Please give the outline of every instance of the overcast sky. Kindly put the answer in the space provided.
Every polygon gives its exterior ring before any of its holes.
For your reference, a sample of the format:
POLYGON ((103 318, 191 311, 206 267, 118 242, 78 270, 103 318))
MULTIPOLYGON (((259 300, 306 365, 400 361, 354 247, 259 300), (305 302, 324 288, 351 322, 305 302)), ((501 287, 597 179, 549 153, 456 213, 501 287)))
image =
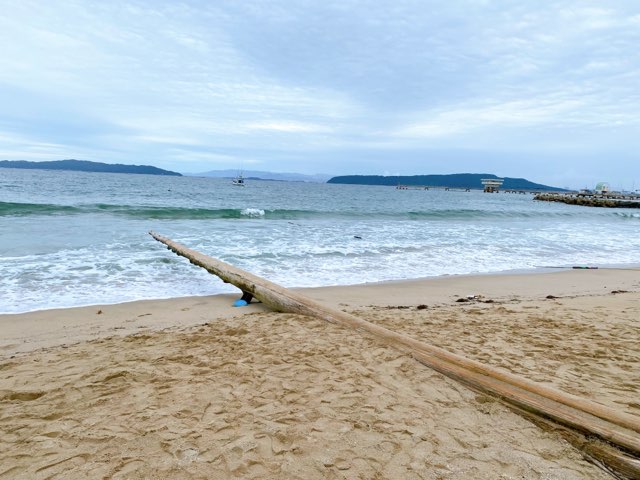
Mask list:
POLYGON ((597 181, 607 181, 616 188, 640 189, 640 1, 478 1, 383 0, 361 1, 228 0, 176 1, 0 0, 0 159, 51 160, 73 158, 111 163, 148 164, 182 172, 234 169, 336 174, 369 174, 492 173, 564 187, 593 187, 597 181))

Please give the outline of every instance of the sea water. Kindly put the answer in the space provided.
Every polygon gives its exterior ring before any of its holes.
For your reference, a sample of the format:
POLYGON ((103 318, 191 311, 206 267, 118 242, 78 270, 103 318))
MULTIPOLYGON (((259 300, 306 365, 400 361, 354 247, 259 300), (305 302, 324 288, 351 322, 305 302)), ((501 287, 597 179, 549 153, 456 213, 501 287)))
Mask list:
POLYGON ((601 209, 534 201, 531 195, 435 190, 400 190, 388 187, 247 180, 245 187, 236 187, 227 179, 9 169, 0 169, 0 313, 22 312, 42 309, 194 295, 207 295, 238 290, 170 252, 148 235, 150 229, 187 246, 288 287, 304 287, 361 283, 460 274, 497 272, 550 266, 638 264, 640 249, 640 211, 629 209, 601 209))

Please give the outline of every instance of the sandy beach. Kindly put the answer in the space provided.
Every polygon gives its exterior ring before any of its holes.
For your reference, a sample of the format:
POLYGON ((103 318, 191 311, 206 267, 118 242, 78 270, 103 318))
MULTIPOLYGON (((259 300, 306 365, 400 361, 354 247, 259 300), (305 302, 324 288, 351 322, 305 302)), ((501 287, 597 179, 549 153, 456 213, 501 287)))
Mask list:
MULTIPOLYGON (((541 429, 493 399, 474 392, 416 362, 409 355, 340 326, 297 315, 272 312, 258 302, 238 309, 230 306, 237 296, 222 295, 104 305, 0 316, 0 479, 98 478, 401 479, 606 479, 610 474, 588 461, 558 434, 541 429)), ((598 269, 503 275, 457 276, 412 281, 300 290, 311 298, 434 345, 640 417, 640 269, 598 269)))

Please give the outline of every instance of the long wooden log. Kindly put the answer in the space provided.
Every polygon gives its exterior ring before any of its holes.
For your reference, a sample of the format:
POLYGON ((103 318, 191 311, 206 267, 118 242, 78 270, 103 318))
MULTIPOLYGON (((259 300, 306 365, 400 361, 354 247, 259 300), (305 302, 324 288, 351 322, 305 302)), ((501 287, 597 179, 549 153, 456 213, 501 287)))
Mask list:
MULTIPOLYGON (((426 365, 479 391, 492 395, 513 406, 591 436, 595 436, 620 448, 635 457, 640 457, 640 421, 632 415, 620 412, 588 400, 537 383, 453 353, 407 336, 392 331, 342 311, 332 309, 298 293, 191 249, 151 231, 151 236, 177 254, 246 292, 251 294, 274 310, 311 316, 333 323, 338 323, 372 335, 385 342, 407 350, 418 360, 426 365)), ((636 469, 640 479, 640 462, 626 455, 622 458, 630 458, 631 470, 636 469)))

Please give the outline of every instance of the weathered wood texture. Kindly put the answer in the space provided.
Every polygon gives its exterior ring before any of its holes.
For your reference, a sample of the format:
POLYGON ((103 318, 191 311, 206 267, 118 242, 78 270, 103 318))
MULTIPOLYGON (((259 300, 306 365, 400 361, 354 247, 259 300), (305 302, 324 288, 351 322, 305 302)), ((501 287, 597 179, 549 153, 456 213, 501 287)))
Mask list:
POLYGON ((175 253, 246 292, 253 294, 256 298, 274 310, 311 316, 350 327, 360 332, 372 335, 379 340, 409 352, 420 362, 476 390, 496 397, 519 411, 562 425, 582 434, 580 445, 583 450, 613 468, 625 478, 640 478, 640 421, 632 415, 609 408, 589 400, 563 392, 447 351, 443 349, 395 332, 344 312, 330 308, 311 299, 221 261, 188 248, 156 233, 150 232, 154 239, 164 244, 175 253), (584 434, 590 438, 597 437, 606 443, 585 439, 584 434), (623 451, 609 447, 607 443, 613 445, 623 451))

